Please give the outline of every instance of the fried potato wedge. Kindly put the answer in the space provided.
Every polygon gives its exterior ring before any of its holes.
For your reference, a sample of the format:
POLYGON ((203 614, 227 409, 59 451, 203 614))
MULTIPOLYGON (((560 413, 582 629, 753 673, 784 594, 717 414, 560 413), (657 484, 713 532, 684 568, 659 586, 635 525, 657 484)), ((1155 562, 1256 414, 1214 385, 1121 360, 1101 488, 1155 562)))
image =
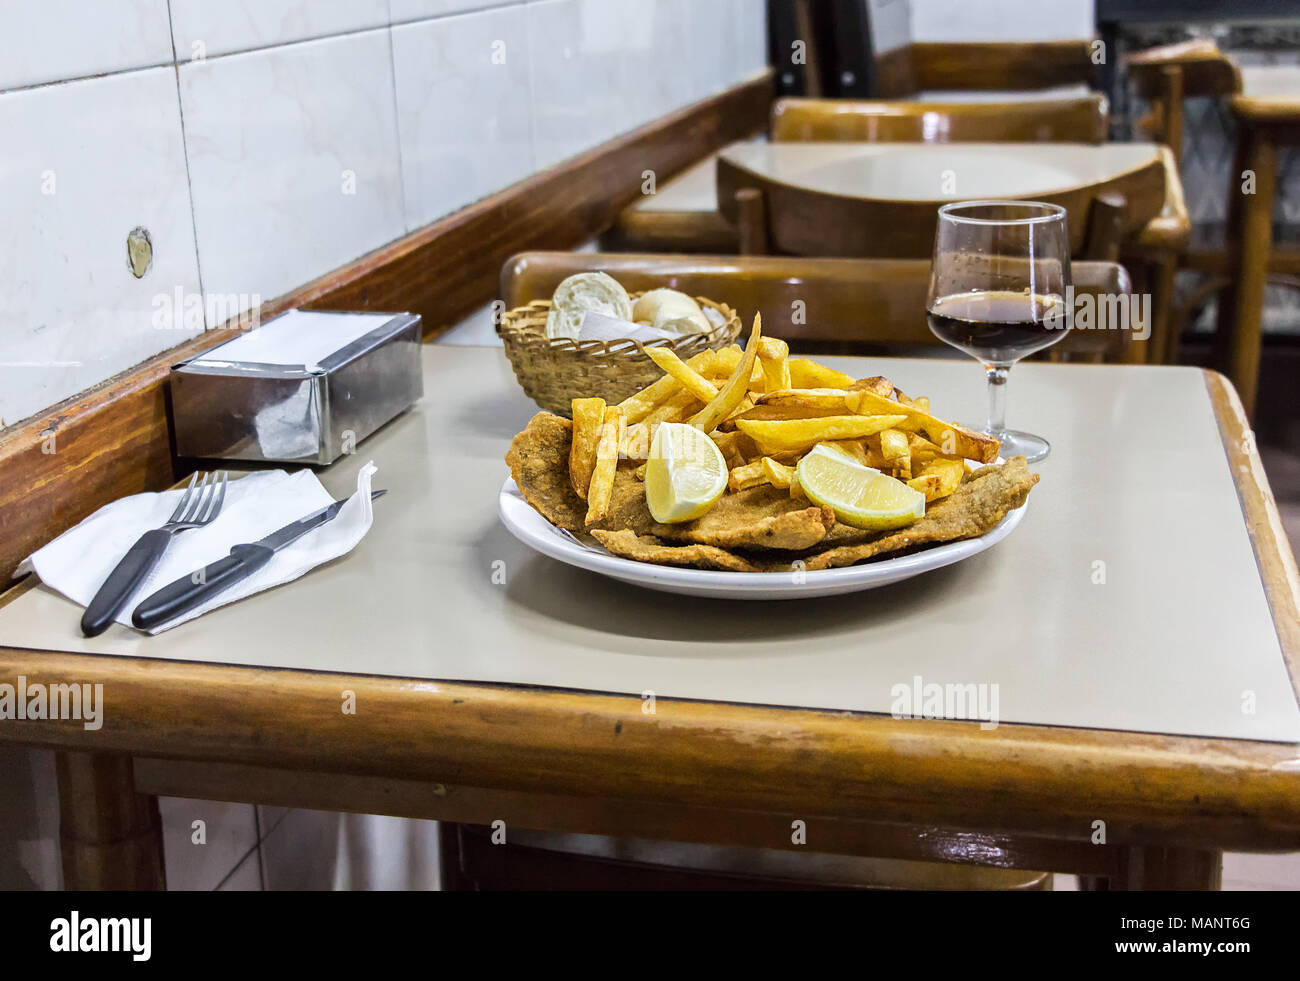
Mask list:
POLYGON ((876 417, 883 412, 904 413, 904 422, 899 428, 918 429, 928 438, 937 444, 944 453, 988 463, 997 459, 1000 445, 998 440, 935 417, 913 406, 908 406, 865 390, 851 391, 846 396, 846 403, 852 411, 868 417, 876 417))
POLYGON ((789 387, 797 389, 818 388, 831 388, 848 389, 855 381, 851 376, 827 367, 806 358, 790 358, 787 363, 791 378, 791 383, 789 387))
POLYGON ((937 458, 926 464, 915 477, 908 481, 908 485, 926 495, 927 502, 950 496, 961 484, 965 474, 965 464, 963 460, 947 458, 937 458))
POLYGON ((756 314, 744 354, 726 383, 719 390, 717 396, 707 403, 703 409, 690 419, 690 424, 707 434, 711 432, 737 408, 744 399, 748 390, 748 381, 756 360, 759 343, 762 338, 760 314, 756 314))
POLYGON ((708 403, 718 395, 717 388, 694 368, 681 360, 677 354, 670 349, 662 347, 642 347, 642 351, 658 366, 701 402, 708 403))
POLYGON ((788 363, 789 347, 785 341, 768 336, 761 339, 758 354, 758 358, 764 379, 764 391, 770 392, 791 389, 791 385, 788 363))
POLYGON ((644 418, 643 422, 652 428, 663 422, 680 422, 685 420, 700 403, 691 393, 679 387, 677 391, 654 409, 644 418))
POLYGON ((842 415, 809 419, 752 421, 742 419, 736 421, 737 428, 749 435, 766 455, 796 452, 809 449, 817 443, 828 440, 852 439, 873 434, 899 425, 906 417, 899 415, 842 415))
POLYGON ((770 457, 765 456, 759 461, 768 483, 779 489, 789 489, 795 477, 795 472, 794 468, 778 462, 770 457))
POLYGON ((620 407, 606 407, 597 446, 595 465, 587 495, 588 509, 584 523, 589 526, 603 521, 608 513, 619 456, 618 450, 620 430, 625 430, 626 424, 625 414, 620 407))
POLYGON ((768 477, 763 468, 761 460, 734 468, 729 472, 728 483, 728 488, 732 493, 769 482, 768 477))
POLYGON ((573 420, 573 435, 569 456, 569 476, 573 488, 580 498, 586 500, 589 486, 596 463, 597 445, 600 439, 606 404, 604 398, 576 398, 571 401, 571 409, 573 420))
POLYGON ((891 381, 883 376, 873 376, 873 377, 856 380, 848 387, 852 390, 861 390, 870 391, 884 398, 890 398, 895 390, 891 381))

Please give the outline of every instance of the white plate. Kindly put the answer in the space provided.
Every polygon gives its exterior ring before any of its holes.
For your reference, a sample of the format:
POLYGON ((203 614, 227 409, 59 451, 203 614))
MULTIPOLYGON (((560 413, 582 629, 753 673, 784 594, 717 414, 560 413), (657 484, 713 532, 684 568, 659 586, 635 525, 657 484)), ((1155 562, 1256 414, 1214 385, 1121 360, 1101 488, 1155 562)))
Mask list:
POLYGON ((788 599, 833 595, 870 589, 890 584, 966 559, 993 546, 1011 533, 1023 518, 1027 504, 1009 513, 997 526, 980 538, 940 544, 915 553, 843 568, 797 572, 749 573, 682 568, 645 563, 612 555, 601 546, 584 543, 566 531, 556 528, 526 502, 512 479, 507 479, 499 495, 499 514, 506 527, 523 543, 554 559, 636 585, 667 592, 710 597, 740 599, 788 599))

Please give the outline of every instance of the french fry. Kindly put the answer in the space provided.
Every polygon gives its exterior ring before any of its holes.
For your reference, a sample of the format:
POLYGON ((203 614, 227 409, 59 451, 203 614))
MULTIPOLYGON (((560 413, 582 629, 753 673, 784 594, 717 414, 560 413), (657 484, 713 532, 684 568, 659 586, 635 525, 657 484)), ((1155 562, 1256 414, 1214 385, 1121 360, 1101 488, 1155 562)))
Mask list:
MULTIPOLYGON (((643 421, 657 406, 681 389, 680 382, 669 373, 621 403, 617 406, 623 409, 630 425, 643 421)), ((720 352, 707 350, 690 358, 685 364, 699 373, 709 373, 713 371, 720 352)))
POLYGON ((791 378, 791 383, 789 387, 798 389, 813 388, 832 388, 847 389, 855 382, 851 376, 824 366, 808 358, 792 358, 787 363, 791 378))
POLYGON ((630 424, 641 422, 659 405, 680 389, 680 383, 670 375, 666 375, 619 404, 630 424))
POLYGON ((754 409, 754 393, 748 392, 733 412, 728 415, 726 419, 719 423, 719 428, 726 430, 734 430, 734 423, 736 419, 744 415, 754 409))
POLYGON ((824 440, 854 439, 898 426, 907 417, 900 415, 845 415, 806 419, 758 421, 737 420, 736 427, 752 437, 763 452, 768 455, 805 450, 824 440))
POLYGON ((810 418, 820 416, 853 414, 846 404, 847 391, 835 389, 788 389, 757 395, 755 409, 746 414, 746 418, 759 420, 767 419, 810 418))
POLYGON ((890 380, 882 376, 875 376, 868 378, 856 380, 849 387, 850 389, 871 391, 885 398, 889 398, 895 391, 890 380))
POLYGON ((961 483, 965 472, 965 461, 957 459, 941 459, 930 461, 916 476, 907 482, 909 486, 925 494, 928 502, 951 495, 961 483))
POLYGON ((729 471, 728 486, 729 491, 735 492, 769 482, 761 460, 735 468, 729 471))
POLYGON ((643 422, 652 427, 664 422, 679 422, 685 420, 692 410, 700 402, 691 393, 679 388, 675 393, 655 408, 644 418, 643 422))
POLYGON ((904 413, 904 422, 899 428, 911 430, 918 429, 928 438, 938 445, 943 453, 987 463, 993 462, 997 457, 1000 445, 997 439, 968 430, 956 424, 943 421, 913 406, 907 406, 865 390, 850 391, 846 396, 846 403, 852 411, 870 417, 886 412, 904 413))
POLYGON ((628 459, 638 461, 647 461, 650 443, 653 436, 653 427, 645 423, 638 423, 626 426, 626 444, 620 451, 621 456, 628 459))
POLYGON ((791 389, 790 376, 788 364, 789 347, 785 341, 768 336, 761 340, 758 352, 759 363, 764 377, 764 391, 769 392, 791 389))
POLYGON ((670 349, 662 347, 642 347, 642 351, 663 370, 702 403, 707 403, 717 396, 717 388, 690 365, 684 362, 670 349))
POLYGON ((907 434, 901 430, 895 429, 888 429, 880 432, 879 437, 881 453, 886 463, 895 468, 910 471, 911 467, 910 458, 910 446, 907 434))
POLYGON ((597 445, 600 439, 606 404, 604 398, 576 398, 571 401, 573 424, 569 462, 569 474, 572 487, 579 497, 586 500, 596 461, 597 445))
POLYGON ((595 465, 587 492, 588 508, 584 524, 590 526, 604 520, 608 513, 619 456, 618 447, 620 430, 625 431, 626 423, 625 412, 615 405, 605 409, 599 440, 597 444, 595 465))
POLYGON ((719 390, 717 396, 690 420, 690 424, 707 434, 716 429, 719 423, 727 418, 743 400, 747 394, 748 380, 753 369, 761 336, 761 316, 756 314, 750 336, 744 353, 729 379, 719 390))
POLYGON ((794 468, 778 462, 770 457, 765 456, 759 461, 763 472, 770 484, 779 489, 788 489, 795 478, 794 468))
POLYGON ((639 481, 644 481, 646 477, 647 464, 643 463, 634 470, 634 477, 639 481))
POLYGON ((730 469, 744 464, 759 456, 757 448, 752 439, 738 431, 723 432, 715 430, 710 436, 719 447, 730 469))
POLYGON ((804 501, 809 500, 800 483, 796 473, 792 473, 791 482, 789 488, 789 495, 792 499, 804 501))

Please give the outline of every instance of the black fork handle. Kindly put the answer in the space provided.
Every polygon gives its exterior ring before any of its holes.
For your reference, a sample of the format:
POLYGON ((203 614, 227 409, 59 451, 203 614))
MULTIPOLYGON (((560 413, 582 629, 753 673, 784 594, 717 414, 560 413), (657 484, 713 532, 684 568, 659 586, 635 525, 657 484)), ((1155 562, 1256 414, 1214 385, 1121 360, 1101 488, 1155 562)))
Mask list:
POLYGON ((171 539, 171 532, 155 529, 143 534, 135 543, 109 575, 86 609, 81 622, 82 633, 88 637, 96 636, 106 630, 156 565, 164 553, 171 539))

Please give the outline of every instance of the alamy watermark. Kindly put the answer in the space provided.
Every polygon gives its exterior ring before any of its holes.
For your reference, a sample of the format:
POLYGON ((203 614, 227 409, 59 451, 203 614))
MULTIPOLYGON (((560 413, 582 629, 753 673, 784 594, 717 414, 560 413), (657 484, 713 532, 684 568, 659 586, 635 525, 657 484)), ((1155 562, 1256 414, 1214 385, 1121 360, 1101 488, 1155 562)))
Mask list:
POLYGON ((946 683, 924 682, 922 677, 918 675, 912 678, 911 683, 899 683, 892 686, 890 692, 892 698, 891 715, 895 718, 978 720, 981 730, 997 729, 999 721, 999 686, 995 683, 946 683))
POLYGON ((103 683, 57 684, 29 683, 24 675, 19 675, 16 684, 0 683, 0 721, 53 720, 83 720, 83 728, 89 731, 98 731, 103 725, 103 683))

